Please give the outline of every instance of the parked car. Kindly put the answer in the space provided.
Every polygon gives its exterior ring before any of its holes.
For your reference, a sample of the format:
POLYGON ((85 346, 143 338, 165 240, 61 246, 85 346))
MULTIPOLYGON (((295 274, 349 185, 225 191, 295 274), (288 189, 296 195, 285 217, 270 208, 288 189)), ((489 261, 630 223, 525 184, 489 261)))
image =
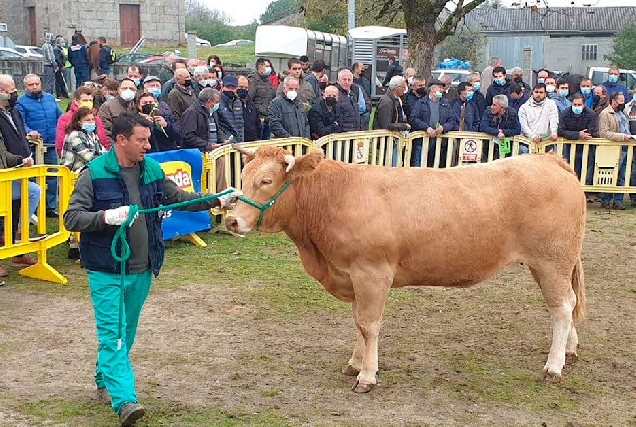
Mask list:
POLYGON ((141 64, 154 64, 163 63, 165 59, 162 55, 157 55, 141 53, 129 53, 118 56, 116 63, 123 64, 134 64, 132 63, 141 64))
POLYGON ((441 76, 446 75, 450 77, 452 81, 451 86, 454 87, 458 86, 460 82, 465 82, 469 81, 469 77, 472 70, 448 69, 438 69, 432 71, 433 79, 439 79, 441 76))
POLYGON ((225 43, 223 43, 215 45, 215 47, 226 47, 237 46, 253 44, 254 43, 252 40, 238 39, 236 40, 232 40, 225 43))
POLYGON ((27 58, 27 56, 13 49, 5 47, 0 47, 0 58, 5 59, 27 58))
POLYGON ((14 50, 28 57, 38 58, 42 58, 44 57, 42 49, 39 47, 35 46, 15 45, 14 50))
POLYGON ((208 40, 202 39, 198 37, 197 36, 196 41, 197 46, 211 47, 211 43, 208 40))
MULTIPOLYGON (((598 85, 608 80, 609 72, 609 67, 590 67, 588 70, 588 76, 592 81, 594 85, 598 85)), ((626 86, 630 90, 636 89, 636 71, 630 70, 619 69, 619 82, 626 86)))

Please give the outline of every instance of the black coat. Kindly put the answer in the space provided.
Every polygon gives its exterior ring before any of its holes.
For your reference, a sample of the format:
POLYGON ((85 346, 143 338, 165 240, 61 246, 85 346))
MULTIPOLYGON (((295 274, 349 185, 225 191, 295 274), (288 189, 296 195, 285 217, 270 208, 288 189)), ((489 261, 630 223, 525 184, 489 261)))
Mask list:
POLYGON ((327 108, 324 99, 322 99, 313 105, 308 114, 311 136, 314 140, 329 134, 344 132, 339 122, 340 118, 340 107, 337 105, 333 107, 330 112, 327 108))
MULTIPOLYGON (((204 152, 211 143, 209 140, 210 131, 209 124, 209 111, 202 104, 198 103, 191 106, 183 113, 181 125, 182 140, 181 144, 181 148, 196 148, 204 152)), ((213 117, 216 123, 218 137, 216 143, 222 143, 228 138, 222 131, 219 125, 219 118, 217 113, 213 113, 213 117)))
POLYGON ((262 130, 258 108, 249 96, 243 101, 243 111, 244 133, 244 142, 261 140, 262 130))
POLYGON ((561 112, 559 119, 558 132, 558 136, 571 140, 578 140, 580 131, 587 129, 587 132, 591 134, 595 137, 598 137, 599 128, 598 119, 594 111, 587 107, 584 107, 583 112, 579 115, 574 114, 571 107, 569 107, 561 112))
POLYGON ((9 112, 15 125, 15 128, 3 112, 0 112, 0 132, 4 140, 7 151, 13 154, 27 157, 31 155, 31 149, 28 141, 26 138, 26 132, 24 128, 23 118, 17 109, 13 107, 9 112))

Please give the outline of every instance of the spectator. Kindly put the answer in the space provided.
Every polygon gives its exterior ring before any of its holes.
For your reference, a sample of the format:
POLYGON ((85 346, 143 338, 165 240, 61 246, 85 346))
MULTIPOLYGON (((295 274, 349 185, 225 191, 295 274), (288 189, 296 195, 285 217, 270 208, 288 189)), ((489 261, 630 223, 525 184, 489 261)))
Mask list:
POLYGON ((268 117, 269 112, 268 108, 270 103, 276 95, 276 89, 273 87, 269 77, 272 72, 271 62, 265 58, 258 58, 256 62, 256 70, 248 75, 249 85, 248 95, 257 107, 259 114, 262 127, 262 134, 260 139, 265 140, 269 139, 270 135, 270 131, 268 117))
POLYGON ((169 93, 171 92, 174 87, 176 83, 176 78, 175 80, 174 73, 179 69, 183 69, 187 70, 186 59, 178 58, 173 61, 171 66, 173 71, 173 77, 169 79, 169 80, 162 84, 162 92, 163 100, 167 102, 169 93))
MULTIPOLYGON (((486 106, 490 106, 492 104, 492 100, 495 95, 502 94, 509 96, 510 87, 510 83, 506 76, 506 71, 504 67, 499 66, 493 69, 493 82, 487 90, 487 93, 485 98, 486 106)), ((482 78, 483 81, 483 75, 482 78)))
POLYGON ((609 99, 606 88, 602 85, 599 85, 593 88, 593 99, 592 108, 599 117, 600 113, 609 105, 609 99))
POLYGON ((338 98, 339 92, 337 87, 330 85, 325 90, 322 98, 315 103, 308 113, 308 118, 310 126, 311 139, 316 140, 326 135, 342 132, 342 128, 339 123, 340 109, 338 105, 338 98))
POLYGON ((63 51, 64 37, 58 36, 55 40, 54 52, 55 62, 55 93, 58 98, 68 99, 69 97, 67 87, 70 83, 65 81, 64 72, 66 67, 65 66, 67 58, 63 51))
POLYGON ((66 128, 71 122, 73 114, 81 107, 89 108, 93 113, 96 125, 96 130, 95 132, 98 137, 101 144, 108 149, 110 145, 102 120, 96 113, 96 109, 94 107, 94 98, 93 91, 90 87, 82 86, 75 91, 74 97, 69 106, 69 111, 63 114, 58 120, 56 134, 55 145, 58 155, 61 155, 62 150, 66 136, 66 128))
POLYGON ((219 56, 215 55, 210 55, 208 58, 208 64, 211 69, 216 73, 218 79, 220 80, 222 79, 224 75, 224 71, 223 64, 219 56))
POLYGON ((111 67, 114 62, 114 56, 111 47, 107 43, 106 37, 100 36, 98 40, 100 48, 99 52, 98 63, 99 73, 104 74, 108 76, 112 76, 111 67))
POLYGON ((152 94, 155 98, 158 104, 159 111, 159 115, 165 119, 168 124, 172 127, 179 136, 175 141, 176 145, 180 145, 180 139, 181 131, 179 126, 174 119, 171 109, 167 103, 161 100, 162 91, 160 78, 156 76, 147 76, 143 82, 143 92, 152 94))
POLYGON ((542 69, 538 71, 537 76, 537 83, 540 83, 545 84, 546 77, 547 78, 550 74, 550 72, 549 71, 545 69, 542 69))
POLYGON ((531 89, 530 85, 523 80, 523 70, 519 67, 514 67, 512 70, 512 82, 513 82, 520 86, 521 90, 524 95, 529 96, 528 94, 531 94, 531 89))
POLYGON ((134 64, 127 67, 126 76, 126 77, 134 82, 138 90, 143 88, 142 87, 142 80, 143 76, 138 65, 134 64))
POLYGON ((237 97, 238 79, 235 75, 226 75, 223 79, 223 89, 220 102, 219 114, 222 118, 220 125, 225 134, 233 134, 235 142, 244 142, 244 130, 243 107, 242 101, 237 97))
POLYGON ((54 94, 55 82, 55 72, 57 65, 53 46, 54 40, 54 35, 51 33, 45 33, 45 42, 42 47, 44 59, 44 63, 43 67, 44 71, 44 92, 51 94, 54 94))
POLYGON ((238 78, 237 97, 241 100, 243 112, 244 134, 244 141, 248 142, 260 140, 262 134, 261 125, 258 109, 249 96, 249 80, 244 76, 240 75, 238 78))
MULTIPOLYGON (((289 64, 288 75, 296 78, 299 82, 299 86, 297 90, 297 98, 303 105, 306 110, 308 110, 314 102, 317 97, 310 83, 305 81, 302 76, 302 70, 300 60, 292 58, 288 62, 289 64)), ((279 86, 275 95, 280 96, 283 92, 283 86, 279 86)))
POLYGON ((313 64, 309 73, 305 75, 305 82, 309 83, 314 91, 315 96, 315 100, 322 98, 324 87, 326 87, 326 82, 322 79, 325 77, 324 68, 325 70, 325 65, 324 61, 320 60, 316 60, 313 64), (322 82, 325 86, 321 87, 322 82))
POLYGON ((583 78, 580 83, 580 89, 579 93, 582 95, 585 102, 585 106, 591 109, 593 108, 593 84, 591 79, 587 78, 583 78))
MULTIPOLYGON (((484 113, 480 122, 480 131, 491 135, 500 140, 521 134, 521 126, 519 120, 517 111, 509 107, 509 98, 505 95, 496 95, 493 99, 493 103, 484 113)), ((496 142, 494 145, 493 156, 496 159, 500 157, 499 146, 496 142)), ((520 145, 520 153, 526 153, 530 150, 524 145, 520 145)), ((488 156, 488 151, 486 148, 482 157, 482 162, 485 162, 488 156)))
POLYGON ((308 75, 307 74, 309 71, 309 59, 307 55, 303 55, 299 57, 300 64, 304 75, 308 75))
POLYGON ((270 103, 269 110, 269 115, 271 131, 274 136, 278 138, 303 137, 310 140, 310 130, 307 115, 304 106, 298 99, 298 94, 299 82, 297 78, 290 75, 283 80, 283 92, 279 95, 270 103))
POLYGON ((455 119, 458 124, 458 131, 478 132, 479 130, 481 117, 479 111, 478 113, 476 104, 470 102, 474 96, 473 85, 467 82, 461 82, 457 87, 458 96, 450 102, 451 107, 455 115, 455 119))
POLYGON ((120 83, 117 97, 107 100, 99 109, 98 114, 104 125, 109 146, 113 144, 112 128, 113 120, 125 111, 135 112, 136 108, 134 100, 136 92, 135 82, 125 77, 120 83))
POLYGON ((359 86, 353 84, 353 74, 348 69, 344 69, 338 72, 338 82, 336 86, 339 90, 338 103, 340 111, 340 124, 344 132, 357 131, 363 130, 360 112, 359 96, 360 96, 359 86))
POLYGON ((567 98, 569 91, 569 82, 562 80, 559 81, 558 88, 555 78, 551 76, 546 78, 546 90, 549 98, 555 102, 560 113, 571 106, 571 102, 567 98))
POLYGON ((87 48, 85 45, 80 44, 78 35, 73 35, 71 39, 72 44, 69 49, 68 58, 69 61, 73 67, 76 81, 76 87, 78 88, 82 86, 85 82, 90 80, 90 65, 87 48))
POLYGON ((509 98, 509 107, 514 109, 518 112, 519 108, 528 100, 528 97, 519 84, 512 82, 514 83, 510 83, 510 92, 508 96, 509 98))
POLYGON ((149 152, 157 152, 173 150, 177 150, 180 139, 179 129, 175 126, 173 121, 169 118, 162 116, 158 101, 152 93, 144 93, 136 100, 137 111, 147 120, 151 123, 150 148, 149 152))
POLYGON ((457 97, 457 90, 453 87, 452 86, 452 79, 447 75, 442 75, 439 80, 443 83, 444 87, 442 91, 443 93, 443 98, 450 102, 451 101, 457 97))
MULTIPOLYGON (((600 137, 606 139, 619 142, 628 141, 632 139, 627 118, 623 112, 625 101, 625 97, 622 91, 616 89, 609 98, 609 104, 601 113, 599 117, 599 129, 600 137)), ((616 210, 626 210, 623 203, 624 193, 618 193, 613 195, 610 193, 605 193, 601 195, 601 207, 608 210, 613 196, 613 203, 611 207, 616 210)), ((627 154, 627 146, 622 146, 619 164, 618 176, 616 185, 621 188, 625 183, 626 162, 627 154)), ((636 195, 629 194, 632 199, 632 205, 636 205, 636 195)), ((633 173, 630 182, 630 186, 636 184, 633 173)))
MULTIPOLYGON (((55 135, 57 123, 62 113, 54 98, 51 94, 42 92, 42 84, 39 76, 32 74, 27 74, 24 78, 25 93, 17 98, 17 108, 24 120, 25 129, 28 137, 41 138, 47 149, 44 154, 44 164, 57 165, 58 161, 55 145, 55 135)), ((46 213, 48 217, 58 217, 57 206, 57 180, 54 176, 46 179, 47 184, 46 193, 46 213)))
POLYGON ((191 106, 197 104, 197 98, 191 88, 192 81, 189 71, 186 69, 180 68, 175 71, 175 85, 168 95, 167 102, 172 111, 172 114, 176 122, 180 124, 182 114, 191 106))
MULTIPOLYGON (((433 167, 436 142, 437 136, 450 131, 458 129, 454 114, 447 100, 443 99, 442 94, 443 83, 438 80, 431 80, 428 85, 429 87, 429 94, 416 103, 410 118, 410 124, 413 130, 418 130, 425 131, 429 137, 429 141, 427 163, 427 167, 433 167)), ((413 155, 411 162, 411 166, 421 166, 422 144, 414 143, 413 150, 413 155)), ((443 150, 447 148, 447 143, 441 147, 443 150)), ((446 153, 441 157, 444 159, 446 153)))
POLYGON ((352 67, 353 81, 356 84, 362 87, 368 97, 372 96, 371 95, 371 82, 364 74, 366 71, 366 67, 364 63, 360 62, 355 62, 352 67))
POLYGON ((394 131, 407 131, 411 128, 407 121, 406 116, 403 110, 403 103, 402 99, 407 89, 407 84, 404 76, 394 76, 388 84, 388 90, 380 99, 377 106, 374 120, 373 129, 384 129, 394 131))
POLYGON ((392 56, 388 58, 388 68, 382 86, 386 87, 393 76, 398 75, 403 75, 403 68, 399 64, 395 57, 392 56))
POLYGON ((421 76, 414 76, 412 79, 412 83, 410 83, 410 90, 406 94, 404 98, 403 109, 406 116, 408 119, 410 117, 415 104, 421 99, 427 95, 426 80, 421 76))
POLYGON ((547 99, 546 84, 537 84, 533 89, 533 97, 520 107, 518 114, 522 132, 524 136, 530 139, 535 143, 539 143, 548 138, 555 141, 558 137, 558 109, 554 101, 547 99))
POLYGON ((212 150, 227 142, 229 136, 222 131, 219 125, 219 120, 218 111, 220 107, 220 93, 217 89, 205 88, 200 92, 197 104, 192 105, 184 112, 181 129, 182 133, 182 148, 196 148, 203 152, 212 150))
MULTIPOLYGON (((485 96, 490 86, 493 82, 493 72, 496 67, 502 67, 502 60, 498 57, 494 56, 490 58, 489 65, 482 70, 481 77, 481 83, 480 88, 483 95, 485 96)), ((490 103, 486 104, 490 106, 490 103)))
POLYGON ((469 82, 472 83, 474 91, 473 97, 471 101, 475 104, 480 115, 483 115, 486 109, 486 103, 485 98, 481 90, 482 89, 481 76, 479 72, 472 72, 469 76, 469 82))
POLYGON ((602 84, 605 88, 607 92, 607 96, 610 97, 615 92, 619 91, 623 94, 625 99, 629 99, 629 94, 627 89, 624 84, 619 82, 620 72, 619 68, 616 66, 611 66, 608 71, 608 80, 602 84))
POLYGON ((94 158, 102 154, 107 150, 100 142, 96 132, 96 118, 92 108, 84 107, 80 107, 74 111, 70 122, 69 122, 64 130, 65 136, 61 153, 60 164, 64 165, 74 172, 78 172, 83 168, 94 158))
POLYGON ((178 60, 178 56, 173 53, 168 53, 165 57, 164 63, 161 66, 158 76, 162 85, 166 83, 166 82, 174 77, 174 70, 172 67, 172 65, 177 58, 178 60))

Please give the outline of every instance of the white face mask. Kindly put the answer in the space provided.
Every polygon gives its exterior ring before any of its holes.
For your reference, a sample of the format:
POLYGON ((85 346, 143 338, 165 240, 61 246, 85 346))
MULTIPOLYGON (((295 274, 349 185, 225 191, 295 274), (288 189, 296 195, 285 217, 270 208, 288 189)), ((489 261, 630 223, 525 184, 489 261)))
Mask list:
POLYGON ((551 85, 546 85, 546 91, 549 93, 553 93, 555 91, 556 87, 557 86, 551 85))
POLYGON ((287 99, 294 101, 297 97, 297 92, 293 90, 288 90, 286 94, 287 99))
POLYGON ((121 97, 124 101, 128 102, 132 101, 135 97, 135 91, 134 91, 130 89, 126 89, 121 93, 121 97))

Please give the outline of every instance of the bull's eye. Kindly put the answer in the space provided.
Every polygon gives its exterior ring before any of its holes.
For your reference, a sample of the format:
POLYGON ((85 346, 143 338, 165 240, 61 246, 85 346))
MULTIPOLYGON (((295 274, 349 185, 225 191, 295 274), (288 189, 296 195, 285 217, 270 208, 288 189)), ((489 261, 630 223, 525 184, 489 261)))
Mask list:
POLYGON ((263 178, 260 183, 261 186, 269 185, 272 184, 272 180, 269 178, 263 178))

